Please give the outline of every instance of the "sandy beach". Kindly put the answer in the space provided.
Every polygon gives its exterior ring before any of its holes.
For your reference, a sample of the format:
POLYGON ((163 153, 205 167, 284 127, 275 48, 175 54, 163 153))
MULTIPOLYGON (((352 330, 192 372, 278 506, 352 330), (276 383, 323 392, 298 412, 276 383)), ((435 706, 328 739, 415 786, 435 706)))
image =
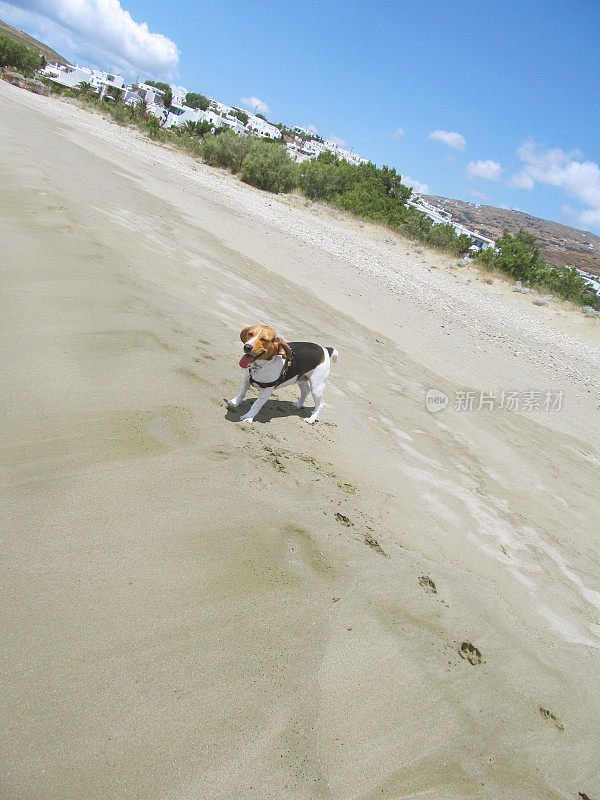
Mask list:
POLYGON ((0 613, 2 632, 0 784, 5 800, 286 800, 396 800, 400 798, 510 800, 600 799, 600 424, 600 322, 556 300, 540 307, 496 277, 490 285, 477 270, 300 198, 271 196, 65 101, 33 95, 0 81, 0 202, 2 338, 2 543, 0 613), (298 389, 280 390, 250 426, 223 404, 239 387, 240 328, 265 320, 286 339, 315 341, 339 349, 319 423, 307 426, 293 405, 298 389), (430 388, 448 396, 448 408, 433 414, 425 405, 430 388), (516 393, 521 404, 515 411, 499 407, 502 393, 516 393), (539 398, 550 393, 555 407, 545 410, 539 398), (534 391, 540 407, 526 407, 534 391))

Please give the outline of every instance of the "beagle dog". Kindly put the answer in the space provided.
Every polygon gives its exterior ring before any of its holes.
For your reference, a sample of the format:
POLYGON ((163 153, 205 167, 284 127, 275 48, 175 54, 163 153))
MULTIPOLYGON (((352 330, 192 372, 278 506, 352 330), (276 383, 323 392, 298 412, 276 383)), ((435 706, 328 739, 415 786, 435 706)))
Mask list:
POLYGON ((235 409, 239 407, 251 385, 259 389, 259 395, 247 413, 239 419, 250 423, 277 387, 298 383, 300 390, 300 398, 293 404, 297 409, 302 408, 309 392, 313 395, 315 406, 312 414, 303 420, 311 425, 316 421, 324 406, 323 394, 330 371, 330 363, 337 361, 338 353, 336 349, 307 342, 285 342, 269 325, 257 324, 243 329, 239 336, 244 345, 244 354, 239 363, 244 371, 242 384, 239 395, 227 402, 228 408, 235 409))

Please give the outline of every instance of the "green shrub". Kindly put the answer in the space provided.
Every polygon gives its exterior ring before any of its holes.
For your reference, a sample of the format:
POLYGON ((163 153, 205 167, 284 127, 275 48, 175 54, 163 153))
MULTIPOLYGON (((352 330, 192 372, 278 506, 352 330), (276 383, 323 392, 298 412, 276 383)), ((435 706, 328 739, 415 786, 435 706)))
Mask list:
POLYGON ((118 103, 113 103, 108 106, 110 115, 119 125, 129 125, 132 120, 130 109, 122 104, 118 103))
POLYGON ((162 92, 163 98, 163 103, 165 108, 168 109, 172 102, 172 90, 169 84, 164 82, 159 81, 155 81, 147 79, 144 83, 147 85, 152 86, 158 89, 162 92))
POLYGON ((486 268, 500 271, 532 287, 551 291, 564 299, 580 304, 600 308, 600 298, 589 289, 585 281, 574 268, 565 267, 553 268, 542 259, 533 234, 522 229, 513 237, 506 231, 496 243, 497 252, 490 248, 477 256, 477 261, 486 268))
POLYGON ((235 117, 242 122, 243 125, 247 125, 249 118, 248 114, 240 109, 233 109, 231 113, 235 117))
POLYGON ((427 242, 437 249, 445 251, 457 256, 462 256, 467 252, 472 244, 472 239, 464 234, 458 235, 451 224, 446 223, 444 224, 433 224, 428 233, 426 239, 427 242))
POLYGON ((149 137, 154 139, 158 138, 161 129, 159 120, 153 116, 149 116, 145 122, 145 126, 149 137))
POLYGON ((410 239, 421 241, 426 241, 433 224, 432 220, 424 214, 418 211, 412 207, 404 208, 404 210, 399 228, 401 233, 410 239))
POLYGON ((250 149, 252 142, 249 136, 239 136, 227 129, 223 133, 205 135, 202 143, 201 152, 202 157, 207 164, 224 168, 236 173, 241 172, 242 164, 250 149))
POLYGON ((289 192, 296 185, 297 177, 297 171, 296 166, 284 148, 277 144, 263 141, 253 141, 243 162, 241 170, 242 178, 245 182, 264 190, 271 192, 289 192))
POLYGON ((197 136, 184 132, 180 134, 173 134, 175 143, 177 147, 192 156, 197 158, 201 156, 202 150, 202 145, 197 136))

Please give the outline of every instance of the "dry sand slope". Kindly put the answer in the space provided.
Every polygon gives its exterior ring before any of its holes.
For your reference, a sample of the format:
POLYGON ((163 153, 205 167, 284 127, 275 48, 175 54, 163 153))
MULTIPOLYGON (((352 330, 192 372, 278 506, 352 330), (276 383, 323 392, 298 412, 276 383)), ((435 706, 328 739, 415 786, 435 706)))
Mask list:
POLYGON ((351 229, 266 196, 75 108, 0 84, 0 193, 2 252, 2 496, 2 796, 8 800, 83 800, 241 798, 389 799, 406 798, 600 798, 598 416, 596 328, 523 304, 525 299, 476 287, 351 229), (309 428, 290 406, 298 390, 282 390, 250 427, 238 423, 221 401, 238 389, 239 328, 265 318, 285 337, 313 339, 340 349, 320 423, 309 428), (440 390, 562 388, 567 406, 558 413, 426 412, 423 396, 432 385, 440 390))

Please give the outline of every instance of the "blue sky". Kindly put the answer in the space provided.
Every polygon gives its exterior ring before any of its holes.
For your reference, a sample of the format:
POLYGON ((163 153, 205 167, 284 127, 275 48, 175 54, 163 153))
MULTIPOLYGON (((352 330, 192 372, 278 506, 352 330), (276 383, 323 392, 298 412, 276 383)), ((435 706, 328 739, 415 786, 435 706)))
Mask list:
POLYGON ((241 98, 258 97, 267 107, 270 121, 316 126, 323 137, 335 136, 379 165, 386 163, 435 194, 514 208, 600 233, 600 104, 597 99, 600 73, 600 2, 596 0, 455 1, 427 0, 376 2, 239 2, 201 3, 188 1, 116 0, 0 0, 0 18, 39 36, 68 57, 145 76, 162 77, 230 104, 241 104, 241 98))

